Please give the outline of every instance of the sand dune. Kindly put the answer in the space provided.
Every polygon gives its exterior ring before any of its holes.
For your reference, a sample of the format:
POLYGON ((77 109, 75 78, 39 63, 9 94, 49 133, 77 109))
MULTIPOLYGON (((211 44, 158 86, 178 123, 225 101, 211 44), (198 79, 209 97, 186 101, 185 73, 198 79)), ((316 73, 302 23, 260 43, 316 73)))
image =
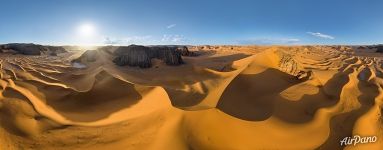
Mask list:
POLYGON ((91 150, 104 149, 192 149, 196 150, 213 149, 232 150, 268 149, 383 149, 382 129, 383 73, 381 55, 371 52, 356 51, 352 47, 338 46, 271 46, 200 46, 193 49, 202 49, 200 57, 183 57, 185 64, 178 66, 168 66, 162 61, 153 58, 151 68, 143 69, 136 67, 118 66, 113 63, 113 47, 97 49, 95 60, 89 61, 82 59, 73 64, 72 60, 80 56, 83 51, 75 51, 52 56, 45 55, 35 56, 0 54, 0 149, 87 149, 91 150), (378 136, 378 142, 345 146, 340 146, 340 140, 354 135, 367 136, 378 136))

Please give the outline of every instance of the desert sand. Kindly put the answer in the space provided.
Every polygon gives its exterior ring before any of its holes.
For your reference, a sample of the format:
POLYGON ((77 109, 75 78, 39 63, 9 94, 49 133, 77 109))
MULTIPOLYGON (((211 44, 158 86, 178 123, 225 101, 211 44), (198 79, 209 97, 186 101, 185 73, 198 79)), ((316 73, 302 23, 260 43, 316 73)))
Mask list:
POLYGON ((96 50, 91 60, 83 58, 74 63, 73 60, 79 58, 85 51, 70 50, 56 55, 25 55, 4 53, 0 55, 1 66, 0 83, 0 149, 8 150, 31 149, 61 149, 102 150, 106 149, 125 150, 139 150, 143 149, 156 150, 235 150, 288 149, 296 150, 317 149, 330 150, 341 149, 361 149, 372 150, 383 149, 382 112, 383 94, 382 89, 383 81, 382 54, 369 49, 361 50, 354 46, 189 46, 189 50, 201 53, 194 57, 182 56, 184 63, 176 66, 167 65, 158 59, 152 59, 152 67, 144 68, 114 65, 112 53, 117 47, 107 47, 96 50), (340 140, 352 135, 369 136, 377 136, 378 140, 374 143, 340 146, 340 140))

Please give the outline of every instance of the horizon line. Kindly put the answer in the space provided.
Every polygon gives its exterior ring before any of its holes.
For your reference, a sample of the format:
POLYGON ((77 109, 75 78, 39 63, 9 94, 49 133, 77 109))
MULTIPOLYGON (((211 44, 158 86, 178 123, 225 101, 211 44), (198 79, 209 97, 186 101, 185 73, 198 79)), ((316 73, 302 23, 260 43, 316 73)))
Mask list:
POLYGON ((174 45, 193 46, 362 46, 379 45, 383 45, 383 43, 367 44, 134 44, 136 43, 128 44, 47 44, 28 42, 11 42, 9 43, 0 43, 0 45, 13 44, 32 44, 46 46, 82 46, 86 47, 93 46, 120 46, 139 45, 149 46, 166 45, 174 45))

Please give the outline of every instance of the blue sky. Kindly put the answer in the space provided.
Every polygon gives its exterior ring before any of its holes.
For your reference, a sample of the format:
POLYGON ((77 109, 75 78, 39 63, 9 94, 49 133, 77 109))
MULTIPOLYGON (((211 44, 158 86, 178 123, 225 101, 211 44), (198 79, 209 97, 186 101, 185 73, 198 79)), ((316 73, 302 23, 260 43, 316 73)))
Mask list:
POLYGON ((383 43, 383 0, 252 0, 234 0, 230 1, 220 0, 114 0, 95 1, 81 0, 1 0, 0 19, 0 43, 21 42, 30 42, 42 44, 54 44, 58 45, 69 44, 117 44, 121 45, 136 44, 372 44, 383 43), (92 30, 84 35, 80 28, 85 25, 91 26, 92 30))

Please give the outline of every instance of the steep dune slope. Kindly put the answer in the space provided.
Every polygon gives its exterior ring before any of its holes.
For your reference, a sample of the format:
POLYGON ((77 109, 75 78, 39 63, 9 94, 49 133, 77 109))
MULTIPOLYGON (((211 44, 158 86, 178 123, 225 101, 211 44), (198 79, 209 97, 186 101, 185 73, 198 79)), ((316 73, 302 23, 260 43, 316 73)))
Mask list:
POLYGON ((283 46, 263 47, 238 47, 222 46, 216 48, 206 47, 214 53, 191 58, 184 57, 185 64, 178 66, 167 66, 164 62, 154 59, 152 68, 140 69, 136 67, 116 66, 113 62, 113 54, 105 48, 97 50, 95 60, 77 62, 86 67, 76 67, 70 59, 81 54, 55 56, 55 60, 48 56, 1 55, 0 90, 0 149, 168 149, 328 149, 383 149, 382 116, 382 99, 383 72, 381 57, 375 56, 360 56, 347 47, 315 46, 305 46, 287 47, 283 46), (377 142, 345 146, 340 144, 342 138, 354 136, 378 136, 377 142), (242 51, 247 55, 237 54, 242 51))

